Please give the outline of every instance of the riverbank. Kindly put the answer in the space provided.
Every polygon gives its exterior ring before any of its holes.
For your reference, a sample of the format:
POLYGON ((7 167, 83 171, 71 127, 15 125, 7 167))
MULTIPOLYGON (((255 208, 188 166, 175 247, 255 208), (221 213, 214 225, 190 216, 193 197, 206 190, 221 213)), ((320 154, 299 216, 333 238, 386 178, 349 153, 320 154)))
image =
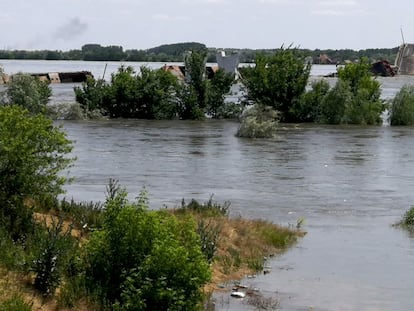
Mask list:
MULTIPOLYGON (((170 210, 180 219, 187 219, 192 216, 197 223, 203 222, 210 228, 216 228, 218 234, 217 239, 217 249, 213 260, 211 264, 212 276, 211 282, 205 286, 204 291, 208 296, 215 291, 231 288, 231 284, 247 276, 263 272, 265 268, 266 258, 279 254, 293 245, 305 233, 294 226, 287 227, 279 226, 263 220, 250 220, 239 218, 230 218, 224 215, 214 215, 185 210, 170 210)), ((52 311, 69 309, 62 306, 63 298, 59 287, 53 296, 45 299, 33 289, 33 276, 18 272, 8 270, 4 265, 0 265, 0 308, 6 300, 21 300, 31 306, 31 310, 52 311)), ((72 235, 82 244, 87 243, 88 235, 86 228, 80 228, 75 216, 59 214, 65 219, 63 226, 65 230, 70 229, 72 235)), ((47 213, 38 213, 34 214, 36 221, 45 221, 48 226, 52 226, 56 222, 58 213, 51 211, 47 213)), ((84 298, 75 304, 71 310, 96 310, 94 306, 87 303, 84 298)))

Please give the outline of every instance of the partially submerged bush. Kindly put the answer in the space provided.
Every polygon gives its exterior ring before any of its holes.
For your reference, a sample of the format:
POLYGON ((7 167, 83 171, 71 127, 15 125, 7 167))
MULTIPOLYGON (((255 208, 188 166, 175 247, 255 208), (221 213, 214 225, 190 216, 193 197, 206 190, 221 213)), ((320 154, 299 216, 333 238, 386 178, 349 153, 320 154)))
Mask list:
POLYGON ((46 106, 52 93, 49 82, 43 81, 36 77, 26 74, 16 74, 7 85, 4 98, 4 104, 17 105, 27 109, 30 113, 35 114, 44 113, 46 110, 46 106))
POLYGON ((413 206, 405 213, 402 219, 398 224, 399 225, 411 230, 414 230, 414 206, 413 206))
POLYGON ((241 123, 236 136, 240 137, 255 138, 271 138, 275 136, 278 128, 278 114, 272 107, 264 106, 257 104, 245 111, 242 117, 241 123))
POLYGON ((389 115, 389 119, 390 125, 394 126, 403 125, 414 125, 414 85, 405 85, 398 92, 390 103, 389 115))
POLYGON ((324 98, 328 92, 330 87, 328 82, 324 79, 320 80, 311 82, 311 90, 305 93, 301 96, 300 100, 296 101, 291 110, 291 114, 294 115, 299 122, 315 122, 319 117, 321 112, 320 110, 321 104, 324 98))

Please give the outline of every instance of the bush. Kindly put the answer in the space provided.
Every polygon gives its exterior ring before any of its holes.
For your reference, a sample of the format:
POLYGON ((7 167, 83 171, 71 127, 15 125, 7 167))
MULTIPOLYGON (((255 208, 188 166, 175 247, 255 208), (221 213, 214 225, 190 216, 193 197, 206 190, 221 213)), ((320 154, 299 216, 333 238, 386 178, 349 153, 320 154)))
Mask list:
POLYGON ((236 136, 240 137, 255 138, 271 138, 275 136, 278 128, 278 114, 272 107, 268 107, 261 105, 257 105, 257 104, 245 111, 242 116, 241 123, 236 136))
POLYGON ((344 123, 344 118, 345 112, 350 103, 352 99, 352 94, 350 89, 349 84, 341 80, 339 80, 331 90, 330 89, 327 93, 323 98, 320 104, 320 113, 317 119, 318 123, 329 124, 340 124, 344 123))
POLYGON ((401 224, 406 227, 412 229, 414 229, 414 206, 406 212, 403 217, 401 224))
POLYGON ((213 194, 206 203, 199 203, 197 200, 193 199, 189 202, 191 203, 186 204, 184 199, 182 200, 181 205, 181 210, 190 210, 201 214, 205 216, 215 217, 216 216, 227 216, 229 211, 230 203, 231 202, 226 202, 222 205, 214 201, 213 200, 213 194))
POLYGON ((300 122, 313 122, 317 121, 320 116, 321 112, 321 105, 325 96, 329 91, 330 87, 328 82, 324 79, 320 80, 311 82, 311 90, 305 93, 301 96, 300 100, 295 102, 294 106, 292 107, 291 114, 300 122))
POLYGON ((391 102, 390 106, 389 115, 389 119, 390 125, 394 126, 403 125, 414 125, 414 85, 404 85, 395 96, 391 102))
POLYGON ((351 91, 352 97, 345 110, 344 117, 342 121, 347 124, 353 124, 374 125, 382 123, 381 115, 385 108, 384 104, 380 98, 381 94, 379 82, 373 78, 370 69, 370 65, 366 59, 361 59, 359 63, 348 64, 344 67, 338 69, 338 74, 339 80, 348 83, 351 91))
POLYGON ((291 109, 300 98, 305 91, 310 73, 311 66, 305 62, 305 58, 299 53, 297 49, 284 49, 283 47, 273 55, 269 56, 258 54, 256 57, 254 66, 241 69, 242 81, 247 91, 246 96, 248 101, 264 106, 271 107, 280 113, 281 122, 289 122, 297 120, 296 116, 291 114, 291 109))
POLYGON ((63 269, 66 264, 69 257, 73 255, 73 251, 75 246, 74 241, 71 236, 71 228, 63 229, 63 220, 53 218, 49 225, 46 224, 46 219, 44 219, 44 229, 38 232, 37 240, 40 241, 40 246, 34 260, 33 261, 31 271, 35 273, 34 287, 38 290, 45 296, 50 296, 54 294, 54 290, 59 286, 62 275, 63 269))
POLYGON ((0 221, 16 239, 32 228, 32 211, 26 202, 39 200, 45 196, 56 196, 64 191, 62 187, 67 179, 59 172, 68 168, 73 160, 64 156, 72 150, 71 142, 66 138, 66 134, 58 127, 54 126, 51 120, 41 115, 31 116, 29 111, 17 106, 6 106, 0 108, 0 221))
POLYGON ((380 89, 380 83, 373 78, 370 71, 370 67, 366 60, 362 59, 359 63, 348 64, 344 67, 338 69, 338 80, 334 87, 326 93, 321 102, 320 113, 316 120, 321 123, 336 124, 348 124, 375 125, 383 123, 381 115, 385 108, 384 102, 380 99, 381 94, 380 89))
POLYGON ((136 203, 129 203, 126 198, 126 191, 121 189, 113 189, 107 199, 104 213, 105 219, 103 228, 92 233, 91 238, 87 246, 84 261, 86 268, 86 286, 89 292, 100 297, 102 303, 121 310, 196 310, 202 297, 200 289, 210 278, 209 266, 202 253, 198 236, 195 231, 195 224, 189 221, 185 222, 178 222, 176 218, 167 212, 161 212, 149 211, 146 196, 143 192, 136 203))
POLYGON ((46 106, 52 93, 52 92, 49 86, 49 82, 42 81, 38 78, 32 76, 28 74, 18 74, 12 77, 14 78, 7 84, 7 90, 5 91, 5 95, 4 104, 14 105, 18 105, 28 110, 32 114, 46 113, 46 106))

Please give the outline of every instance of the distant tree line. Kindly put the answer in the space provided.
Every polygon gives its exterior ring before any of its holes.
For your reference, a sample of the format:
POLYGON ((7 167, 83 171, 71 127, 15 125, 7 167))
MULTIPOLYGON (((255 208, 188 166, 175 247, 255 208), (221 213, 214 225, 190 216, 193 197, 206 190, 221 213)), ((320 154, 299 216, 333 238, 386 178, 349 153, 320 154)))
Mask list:
MULTIPOLYGON (((144 50, 132 49, 124 50, 122 46, 102 46, 99 44, 87 44, 78 49, 67 51, 35 50, 37 51, 13 50, 0 50, 0 59, 26 59, 49 60, 74 60, 97 61, 132 61, 155 62, 182 62, 187 51, 194 50, 207 52, 207 62, 216 62, 216 53, 221 49, 215 48, 207 48, 204 44, 195 42, 186 42, 184 43, 168 44, 144 50)), ((332 49, 320 50, 298 49, 307 57, 311 58, 314 63, 343 63, 358 60, 363 57, 372 62, 380 60, 386 60, 393 64, 398 51, 398 47, 391 48, 369 49, 356 51, 349 49, 344 49, 336 50, 332 49)), ((234 49, 230 48, 225 50, 229 53, 239 53, 241 63, 253 63, 257 54, 272 55, 279 49, 234 49)))

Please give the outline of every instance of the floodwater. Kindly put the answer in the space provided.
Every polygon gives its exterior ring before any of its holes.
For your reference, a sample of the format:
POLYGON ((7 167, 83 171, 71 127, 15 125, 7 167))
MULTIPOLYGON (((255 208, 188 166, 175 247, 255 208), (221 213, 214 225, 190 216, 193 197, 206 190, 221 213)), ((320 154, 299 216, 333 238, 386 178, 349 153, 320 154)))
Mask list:
MULTIPOLYGON (((273 297, 280 300, 280 310, 406 311, 414 309, 414 236, 393 226, 414 203, 414 127, 391 127, 387 125, 364 127, 355 126, 281 125, 277 138, 254 140, 234 137, 239 124, 229 121, 207 121, 203 122, 175 121, 112 120, 108 121, 60 121, 68 135, 75 142, 73 154, 78 158, 70 173, 75 179, 74 183, 67 186, 67 196, 80 200, 104 200, 105 186, 110 178, 117 179, 126 186, 132 199, 145 187, 149 194, 151 207, 156 208, 179 205, 182 198, 206 201, 212 194, 217 202, 231 201, 230 211, 233 216, 266 219, 282 225, 296 224, 298 219, 306 219, 302 228, 308 233, 294 247, 267 263, 271 268, 271 273, 243 280, 246 285, 259 288, 265 297, 273 297)), ((412 77, 382 78, 383 98, 390 99, 403 84, 414 83, 412 77)), ((237 300, 217 293, 216 310, 254 310, 243 300, 237 300)), ((74 97, 68 85, 53 86, 55 100, 74 97)))

